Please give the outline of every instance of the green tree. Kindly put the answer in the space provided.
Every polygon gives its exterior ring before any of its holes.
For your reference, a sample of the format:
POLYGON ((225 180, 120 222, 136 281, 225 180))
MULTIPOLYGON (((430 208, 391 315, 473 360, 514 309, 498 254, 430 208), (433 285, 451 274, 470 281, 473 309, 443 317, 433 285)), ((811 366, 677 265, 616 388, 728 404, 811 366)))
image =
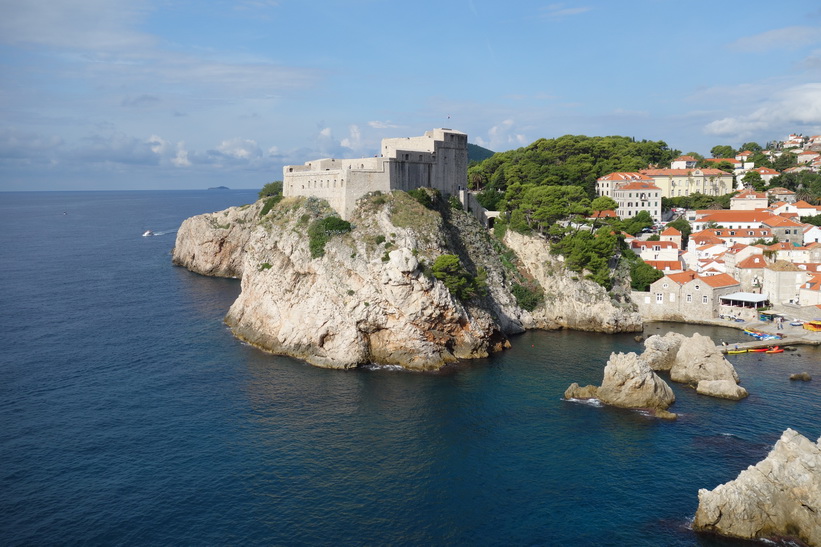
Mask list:
POLYGON ((599 212, 607 210, 616 210, 618 206, 617 202, 611 198, 607 196, 600 196, 592 200, 590 207, 593 211, 599 212))
POLYGON ((742 144, 740 151, 749 151, 755 154, 760 152, 764 149, 757 143, 753 142, 749 142, 742 144))
POLYGON ((630 271, 631 277, 631 289, 638 291, 647 291, 652 283, 661 278, 664 274, 646 263, 637 256, 636 260, 632 262, 630 271))
POLYGON ((736 152, 731 146, 727 145, 717 145, 711 148, 711 153, 713 158, 734 158, 736 152))
POLYGON ((338 217, 332 216, 313 221, 308 227, 309 247, 312 258, 318 258, 324 256, 325 249, 325 245, 330 238, 335 235, 345 233, 351 231, 352 227, 350 223, 338 217))
POLYGON ((453 296, 461 300, 466 300, 477 294, 477 287, 474 278, 464 268, 456 255, 445 254, 438 257, 432 266, 432 273, 435 278, 443 282, 453 296))
POLYGON ((672 227, 676 229, 681 232, 682 236, 682 248, 685 249, 687 248, 688 240, 692 230, 690 223, 689 223, 685 218, 681 217, 667 224, 668 227, 672 227))
POLYGON ((258 194, 260 199, 268 197, 277 196, 282 195, 283 189, 283 181, 273 181, 265 184, 258 194))
POLYGON ((636 235, 643 229, 652 226, 654 222, 652 216, 648 211, 642 210, 637 213, 634 217, 628 219, 624 219, 622 223, 622 230, 632 235, 636 235))
POLYGON ((774 160, 773 165, 773 169, 782 172, 789 168, 797 165, 796 155, 791 152, 783 152, 779 157, 774 160))
POLYGON ((757 191, 763 191, 766 185, 760 173, 756 171, 748 171, 741 179, 744 184, 753 187, 757 191))

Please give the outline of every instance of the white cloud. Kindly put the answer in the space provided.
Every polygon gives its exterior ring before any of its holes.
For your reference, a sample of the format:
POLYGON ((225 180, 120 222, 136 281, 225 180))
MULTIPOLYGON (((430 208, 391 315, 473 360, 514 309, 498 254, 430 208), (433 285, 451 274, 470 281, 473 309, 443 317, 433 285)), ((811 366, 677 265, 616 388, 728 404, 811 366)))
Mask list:
POLYGON ((560 19, 569 16, 578 15, 589 11, 593 8, 580 6, 581 7, 567 7, 562 3, 554 3, 556 4, 551 4, 541 9, 542 17, 552 19, 560 19))
POLYGON ((502 151, 528 144, 528 138, 516 128, 515 122, 511 119, 507 119, 499 124, 492 127, 487 131, 487 138, 480 137, 476 137, 475 142, 480 146, 496 151, 502 151))
POLYGON ((131 30, 146 14, 145 3, 137 3, 127 0, 0 0, 0 42, 96 51, 145 47, 155 41, 151 36, 131 30))
POLYGON ((349 128, 349 137, 342 139, 340 145, 344 147, 352 150, 356 150, 360 149, 362 144, 361 133, 360 128, 356 125, 351 125, 349 128))
POLYGON ((371 128, 378 129, 394 129, 402 127, 389 121, 371 121, 367 123, 371 128))
POLYGON ((217 151, 226 156, 237 159, 248 160, 261 157, 262 151, 256 142, 250 139, 234 138, 235 139, 224 140, 218 145, 217 151))
POLYGON ((190 167, 192 164, 188 157, 188 152, 185 148, 185 144, 182 141, 177 144, 177 149, 176 154, 171 160, 172 164, 177 167, 190 167))
POLYGON ((776 29, 750 36, 740 38, 728 45, 732 50, 745 52, 761 52, 779 49, 793 50, 816 44, 821 43, 821 27, 792 26, 787 28, 776 29))
POLYGON ((775 133, 786 131, 800 131, 804 128, 817 130, 821 125, 821 83, 808 83, 783 90, 762 106, 746 115, 727 117, 713 121, 706 125, 705 132, 712 135, 733 136, 743 139, 758 133, 775 133))

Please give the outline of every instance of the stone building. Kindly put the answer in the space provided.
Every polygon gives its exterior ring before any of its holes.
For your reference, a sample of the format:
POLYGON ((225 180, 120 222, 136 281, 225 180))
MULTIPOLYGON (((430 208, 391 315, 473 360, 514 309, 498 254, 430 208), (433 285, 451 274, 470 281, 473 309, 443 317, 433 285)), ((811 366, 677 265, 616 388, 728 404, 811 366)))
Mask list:
POLYGON ((283 167, 283 193, 284 197, 303 196, 324 199, 346 220, 350 217, 359 198, 371 192, 380 191, 386 193, 392 190, 411 190, 424 187, 437 189, 445 195, 458 195, 460 188, 466 186, 468 157, 466 134, 450 129, 441 128, 426 132, 424 136, 403 138, 387 138, 382 140, 380 155, 368 158, 348 159, 325 158, 307 162, 303 165, 291 165, 283 167))
POLYGON ((633 218, 641 211, 647 211, 651 216, 654 222, 661 222, 661 190, 653 184, 653 179, 639 173, 631 172, 615 172, 597 179, 596 191, 599 196, 608 196, 618 203, 617 214, 620 218, 633 218))
POLYGON ((671 197, 688 196, 694 193, 699 193, 714 196, 724 195, 734 190, 734 181, 733 174, 712 168, 702 169, 644 169, 639 172, 653 179, 654 184, 661 189, 661 197, 671 197))
POLYGON ((685 321, 718 318, 721 297, 738 291, 740 287, 738 281, 725 273, 709 276, 702 276, 693 271, 669 274, 652 283, 647 293, 633 292, 633 300, 638 306, 644 320, 662 320, 685 321))

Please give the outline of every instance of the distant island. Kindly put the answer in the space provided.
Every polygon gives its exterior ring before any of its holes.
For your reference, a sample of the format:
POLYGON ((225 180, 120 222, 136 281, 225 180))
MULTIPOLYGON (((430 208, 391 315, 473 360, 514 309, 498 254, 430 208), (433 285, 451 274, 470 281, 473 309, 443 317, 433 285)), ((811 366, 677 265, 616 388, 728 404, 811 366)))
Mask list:
POLYGON ((207 189, 209 190, 229 190, 231 189, 225 186, 218 186, 216 187, 211 187, 207 189))

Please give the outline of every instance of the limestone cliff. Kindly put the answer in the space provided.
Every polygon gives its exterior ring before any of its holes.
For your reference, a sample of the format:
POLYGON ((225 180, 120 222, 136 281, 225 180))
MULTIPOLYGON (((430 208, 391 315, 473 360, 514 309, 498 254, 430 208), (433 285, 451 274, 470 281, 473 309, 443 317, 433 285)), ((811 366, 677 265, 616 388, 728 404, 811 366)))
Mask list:
POLYGON ((353 230, 332 236, 324 247, 324 256, 313 257, 307 233, 311 223, 332 213, 324 202, 312 199, 287 198, 267 212, 260 203, 187 219, 180 228, 172 261, 200 274, 242 277, 242 292, 225 317, 236 336, 266 350, 296 357, 318 366, 346 368, 368 363, 396 365, 412 369, 435 369, 457 359, 485 356, 508 345, 506 335, 532 328, 571 328, 610 332, 639 329, 632 312, 619 310, 608 299, 606 291, 589 281, 573 281, 554 260, 541 240, 531 245, 524 236, 512 236, 520 262, 537 273, 549 259, 551 276, 533 276, 544 285, 545 292, 561 294, 562 306, 553 301, 530 312, 520 308, 510 290, 513 275, 509 264, 504 266, 489 234, 468 214, 447 209, 433 210, 425 208, 403 192, 365 197, 351 219, 353 230), (471 275, 485 277, 486 290, 464 301, 457 300, 442 283, 431 275, 430 267, 441 254, 454 254, 471 275), (583 299, 568 313, 573 297, 583 299))
POLYGON ((253 232, 253 228, 262 206, 262 200, 254 204, 241 207, 233 207, 220 212, 198 215, 185 220, 178 231, 175 246, 172 255, 172 262, 176 265, 184 267, 196 273, 217 277, 241 277, 243 272, 244 249, 253 232))
POLYGON ((746 539, 760 539, 786 537, 798 540, 810 546, 821 546, 821 438, 816 443, 788 428, 766 458, 757 464, 741 472, 737 478, 710 491, 703 489, 698 492, 699 503, 693 524, 695 530, 746 539))
POLYGON ((616 303, 604 288, 595 282, 580 278, 577 274, 566 271, 560 258, 550 253, 550 244, 541 237, 525 236, 508 230, 503 242, 516 253, 526 270, 544 289, 544 302, 534 310, 525 325, 529 328, 556 329, 560 328, 611 333, 622 332, 634 332, 642 330, 642 320, 634 305, 627 298, 625 303, 616 303))

